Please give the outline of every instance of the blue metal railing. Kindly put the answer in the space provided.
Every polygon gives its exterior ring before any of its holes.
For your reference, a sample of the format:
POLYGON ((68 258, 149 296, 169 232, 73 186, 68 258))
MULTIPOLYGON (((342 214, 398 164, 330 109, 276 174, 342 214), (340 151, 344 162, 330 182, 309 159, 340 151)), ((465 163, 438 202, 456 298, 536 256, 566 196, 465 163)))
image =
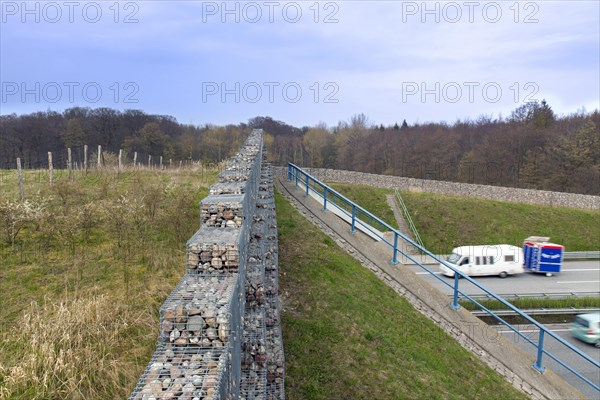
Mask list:
POLYGON ((356 225, 376 236, 392 248, 392 257, 390 261, 393 264, 398 264, 398 252, 453 290, 451 307, 457 311, 460 307, 458 301, 460 297, 467 299, 501 323, 506 326, 536 348, 536 360, 533 366, 539 372, 544 372, 545 368, 542 364, 543 356, 546 355, 575 376, 600 393, 600 387, 544 348, 544 341, 552 338, 572 352, 571 356, 579 356, 579 362, 585 361, 600 369, 600 363, 578 349, 514 306, 485 287, 461 272, 420 245, 399 232, 391 226, 336 191, 305 172, 294 164, 288 163, 288 181, 295 181, 296 186, 303 184, 307 196, 311 190, 320 196, 323 201, 323 208, 327 209, 328 203, 332 203, 347 216, 351 219, 351 231, 356 232, 356 225), (462 280, 463 284, 469 283, 481 290, 490 297, 496 300, 539 329, 537 343, 521 332, 515 327, 477 301, 475 297, 467 294, 459 288, 459 284, 462 280), (455 272, 453 284, 449 283, 399 248, 398 244, 399 238, 415 247, 438 262, 446 266, 455 272), (379 232, 388 231, 393 233, 393 241, 388 240, 379 232))

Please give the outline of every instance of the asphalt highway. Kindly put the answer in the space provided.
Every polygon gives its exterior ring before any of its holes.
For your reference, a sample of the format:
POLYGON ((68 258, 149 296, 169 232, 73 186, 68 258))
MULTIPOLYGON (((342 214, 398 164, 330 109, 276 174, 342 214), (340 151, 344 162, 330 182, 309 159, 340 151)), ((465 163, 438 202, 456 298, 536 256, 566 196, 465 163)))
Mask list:
MULTIPOLYGON (((544 344, 544 348, 559 359, 577 370, 577 371, 595 384, 600 386, 600 369, 575 354, 555 339, 545 334, 544 344)), ((559 364, 545 354, 542 359, 542 366, 549 368, 583 393, 591 399, 600 399, 600 392, 595 390, 583 381, 572 374, 559 364)), ((549 324, 545 325, 554 333, 587 355, 594 360, 600 361, 600 349, 574 338, 569 331, 569 324, 549 324)), ((513 331, 502 325, 496 327, 499 333, 531 354, 534 358, 537 357, 537 349, 513 331)), ((534 342, 538 343, 539 331, 535 326, 527 325, 517 325, 516 328, 534 342)))
MULTIPOLYGON (((600 297, 600 259, 590 261, 568 261, 564 262, 560 273, 548 277, 543 274, 539 274, 527 272, 502 278, 496 276, 474 277, 474 280, 491 291, 497 294, 567 293, 593 292, 600 297)), ((424 265, 435 273, 435 277, 418 266, 413 264, 406 264, 401 268, 409 268, 417 274, 445 293, 452 294, 452 289, 441 282, 438 278, 450 285, 454 286, 454 278, 450 278, 440 274, 438 265, 432 264, 424 265)), ((460 289, 469 294, 483 293, 483 291, 462 279, 459 284, 460 289)))

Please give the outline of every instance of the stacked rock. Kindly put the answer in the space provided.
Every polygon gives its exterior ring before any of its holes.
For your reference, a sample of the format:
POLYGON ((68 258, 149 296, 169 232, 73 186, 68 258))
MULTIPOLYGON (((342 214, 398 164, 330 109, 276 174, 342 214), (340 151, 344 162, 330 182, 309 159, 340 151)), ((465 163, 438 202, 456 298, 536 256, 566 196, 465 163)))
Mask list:
POLYGON ((203 226, 187 241, 187 273, 207 275, 216 274, 227 274, 244 271, 239 267, 245 265, 245 254, 246 244, 244 243, 243 230, 235 228, 219 228, 203 226), (240 262, 244 259, 244 263, 240 262))
POLYGON ((233 194, 242 194, 246 193, 246 184, 243 182, 219 182, 209 187, 209 193, 214 195, 233 194))
POLYGON ((246 195, 210 195, 204 198, 200 203, 200 225, 212 227, 222 227, 241 228, 245 218, 244 209, 249 210, 246 201, 246 195))
POLYGON ((244 400, 266 399, 267 350, 266 343, 266 334, 264 320, 264 309, 258 308, 247 309, 247 307, 244 320, 244 338, 242 342, 241 377, 240 398, 244 400))
POLYGON ((213 400, 230 398, 227 393, 227 388, 223 381, 224 373, 228 368, 228 359, 226 351, 222 348, 216 349, 202 349, 192 352, 188 351, 184 348, 176 347, 170 344, 161 343, 158 347, 137 385, 130 399, 138 400, 165 399, 173 399, 190 400, 194 399, 213 400))
POLYGON ((257 200, 257 212, 254 218, 259 218, 265 223, 265 249, 263 255, 263 262, 265 270, 265 321, 267 340, 267 399, 285 399, 284 382, 284 361, 283 342, 281 328, 280 307, 278 299, 278 250, 276 217, 272 183, 272 169, 270 165, 263 163, 263 171, 259 185, 259 198, 257 200), (267 183, 267 191, 261 190, 264 183, 267 183), (264 191, 264 195, 260 195, 264 191))
POLYGON ((199 346, 205 348, 218 347, 225 347, 230 339, 233 321, 231 319, 234 307, 239 308, 238 301, 238 274, 230 274, 232 275, 207 278, 194 275, 186 275, 167 299, 160 310, 161 323, 160 332, 160 340, 178 346, 199 346))
MULTIPOLYGON (((160 334, 156 351, 130 398, 135 400, 180 399, 211 399, 218 400, 244 398, 266 399, 267 351, 265 320, 265 310, 245 317, 246 287, 250 288, 252 305, 264 304, 264 267, 261 261, 253 264, 252 284, 247 286, 245 268, 248 257, 246 249, 250 246, 255 257, 263 257, 264 245, 257 246, 257 237, 267 237, 254 231, 252 245, 249 237, 253 214, 256 209, 256 194, 263 156, 262 145, 262 131, 254 130, 236 156, 227 162, 225 170, 218 176, 218 182, 209 188, 210 195, 200 202, 200 228, 187 243, 186 274, 164 303, 160 311, 160 334), (262 279, 255 274, 262 268, 262 279), (242 383, 244 388, 242 394, 239 387, 242 383)), ((264 230, 265 223, 259 228, 264 230)))
POLYGON ((266 360, 267 356, 265 315, 266 311, 264 298, 265 284, 264 254, 266 247, 266 225, 262 218, 257 216, 257 210, 255 210, 250 227, 245 285, 246 295, 246 303, 244 325, 244 334, 242 344, 242 382, 240 394, 244 400, 255 399, 266 399, 267 375, 267 369, 266 360))

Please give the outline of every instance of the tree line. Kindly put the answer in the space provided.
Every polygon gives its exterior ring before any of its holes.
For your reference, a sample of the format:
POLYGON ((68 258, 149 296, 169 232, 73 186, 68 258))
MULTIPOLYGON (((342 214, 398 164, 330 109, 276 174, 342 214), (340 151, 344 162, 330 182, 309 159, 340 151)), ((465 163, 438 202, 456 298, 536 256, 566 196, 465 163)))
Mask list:
POLYGON ((330 168, 417 178, 578 193, 600 195, 600 113, 580 111, 571 115, 557 116, 546 101, 525 104, 513 110, 508 118, 496 118, 481 116, 475 120, 457 121, 453 124, 435 123, 409 124, 405 121, 388 126, 374 124, 363 114, 356 115, 330 128, 323 124, 298 130, 282 127, 278 136, 267 129, 270 156, 275 164, 282 165, 292 162, 300 166, 330 168))
POLYGON ((265 132, 265 143, 271 163, 283 166, 290 161, 300 166, 339 169, 429 179, 600 195, 600 112, 580 112, 558 117, 546 101, 528 103, 518 107, 507 118, 482 116, 474 120, 459 120, 451 124, 439 122, 409 124, 406 120, 386 126, 373 123, 365 114, 358 114, 332 127, 322 124, 314 126, 295 127, 269 117, 258 116, 242 124, 221 126, 209 125, 199 126, 180 124, 172 116, 150 115, 138 110, 119 111, 107 108, 69 108, 62 113, 50 111, 17 116, 13 114, 0 117, 0 168, 13 168, 16 157, 22 158, 25 168, 42 168, 47 164, 47 151, 64 152, 67 147, 79 149, 85 144, 93 148, 100 144, 104 151, 117 153, 122 149, 130 156, 136 151, 142 161, 148 157, 178 160, 200 160, 204 162, 219 162, 235 153, 251 129, 262 128, 265 132))
POLYGON ((244 124, 219 127, 210 125, 200 126, 180 124, 171 116, 147 114, 139 110, 120 111, 108 108, 99 108, 95 109, 75 107, 62 112, 48 111, 22 115, 15 114, 0 116, 0 168, 15 168, 15 158, 20 157, 24 168, 43 168, 48 166, 48 152, 53 152, 58 163, 55 167, 66 168, 66 148, 72 148, 74 162, 83 160, 83 149, 86 144, 91 151, 100 145, 104 154, 109 157, 123 150, 130 160, 136 152, 140 161, 147 160, 150 155, 156 161, 162 156, 165 160, 198 160, 208 163, 218 162, 228 157, 238 150, 250 129, 244 124))

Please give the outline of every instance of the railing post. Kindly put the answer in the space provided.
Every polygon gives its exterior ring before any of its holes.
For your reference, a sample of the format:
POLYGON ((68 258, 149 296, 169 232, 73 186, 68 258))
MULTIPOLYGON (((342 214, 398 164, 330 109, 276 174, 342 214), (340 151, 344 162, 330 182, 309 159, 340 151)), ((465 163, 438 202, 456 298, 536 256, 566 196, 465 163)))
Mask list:
POLYGON ((295 182, 296 186, 298 186, 299 176, 299 171, 297 168, 295 171, 295 182))
POLYGON ((540 332, 538 344, 538 349, 536 362, 532 365, 538 372, 542 373, 545 371, 545 367, 542 366, 543 347, 544 337, 544 333, 545 333, 544 329, 540 328, 540 332))
POLYGON ((356 232, 355 224, 356 216, 356 208, 355 204, 352 204, 352 211, 351 228, 351 232, 354 233, 356 232))
POLYGON ((458 272, 455 272, 454 277, 454 284, 453 301, 451 305, 451 309, 457 310, 461 307, 458 303, 458 296, 459 276, 458 272))
POLYGON ((291 181, 293 176, 292 169, 292 168, 291 164, 288 164, 288 180, 291 181))
POLYGON ((327 210, 327 188, 325 185, 323 189, 324 190, 323 195, 324 202, 323 205, 323 210, 327 210))
POLYGON ((309 193, 309 179, 308 174, 305 174, 306 178, 305 180, 306 188, 306 194, 308 197, 309 193))
POLYGON ((397 255, 398 238, 398 234, 395 230, 394 232, 394 240, 393 253, 393 257, 391 261, 392 264, 396 265, 398 264, 397 255))

